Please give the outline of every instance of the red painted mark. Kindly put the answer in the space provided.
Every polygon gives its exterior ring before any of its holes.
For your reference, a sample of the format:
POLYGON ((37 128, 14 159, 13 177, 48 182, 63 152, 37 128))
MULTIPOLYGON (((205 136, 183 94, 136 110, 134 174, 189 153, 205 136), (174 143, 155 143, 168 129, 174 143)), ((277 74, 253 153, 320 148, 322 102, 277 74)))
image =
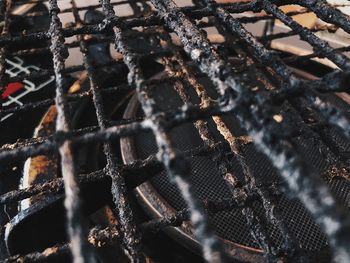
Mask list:
POLYGON ((13 82, 15 83, 11 83, 7 85, 4 92, 2 93, 2 97, 3 99, 6 98, 12 94, 23 88, 25 86, 22 83, 18 82, 13 82))

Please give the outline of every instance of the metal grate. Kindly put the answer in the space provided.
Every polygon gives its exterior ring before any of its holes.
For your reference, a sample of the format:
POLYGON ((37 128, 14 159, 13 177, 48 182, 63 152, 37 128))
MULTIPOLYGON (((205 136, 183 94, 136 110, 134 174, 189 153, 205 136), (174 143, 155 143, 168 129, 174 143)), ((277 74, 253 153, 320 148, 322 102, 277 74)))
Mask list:
MULTIPOLYGON (((62 177, 23 189, 10 191, 0 196, 1 206, 17 202, 38 194, 50 196, 64 190, 70 243, 59 246, 51 253, 39 252, 6 258, 6 262, 36 262, 71 251, 74 262, 91 261, 90 247, 99 244, 86 242, 92 238, 105 244, 118 241, 132 262, 145 262, 145 254, 142 248, 142 235, 148 231, 155 231, 190 220, 201 245, 204 259, 209 262, 223 262, 227 256, 221 244, 209 226, 205 210, 213 213, 224 210, 241 209, 248 224, 250 233, 269 261, 303 259, 303 252, 275 205, 278 190, 273 185, 267 186, 259 183, 248 164, 242 148, 246 139, 232 135, 225 124, 224 115, 234 113, 243 128, 260 151, 267 156, 286 183, 289 198, 298 198, 327 236, 335 259, 341 262, 350 262, 349 238, 350 234, 349 217, 344 209, 339 206, 321 176, 302 160, 290 140, 293 122, 279 125, 280 111, 286 101, 300 98, 317 113, 316 123, 308 123, 312 132, 325 140, 321 125, 333 128, 348 141, 350 137, 349 113, 325 101, 323 93, 348 92, 350 61, 345 53, 350 47, 332 47, 318 33, 340 30, 350 33, 350 21, 347 15, 325 1, 302 0, 280 1, 258 0, 220 4, 210 0, 195 0, 192 5, 179 7, 172 0, 122 1, 113 3, 109 0, 100 0, 101 4, 80 6, 73 0, 71 8, 59 10, 57 0, 42 1, 49 5, 50 27, 48 32, 25 32, 10 34, 11 11, 18 6, 39 1, 1 1, 0 15, 3 19, 0 40, 0 81, 3 93, 8 83, 55 75, 56 97, 13 106, 2 106, 2 116, 21 113, 47 107, 55 103, 57 110, 56 132, 52 135, 20 140, 3 145, 0 150, 0 159, 2 163, 59 151, 62 177), (129 202, 128 191, 149 179, 151 175, 163 168, 178 188, 187 207, 172 216, 137 224, 129 202), (87 238, 81 210, 79 185, 98 181, 107 177, 112 179, 112 191, 118 225, 101 230, 93 230, 87 238), (221 201, 199 200, 193 195, 192 187, 187 178, 190 155, 211 155, 233 196, 221 201), (158 154, 123 166, 115 153, 111 140, 151 130, 156 139, 158 154), (223 43, 241 47, 249 60, 262 70, 267 70, 273 79, 276 87, 259 91, 242 82, 241 74, 235 64, 242 56, 228 58, 220 52, 223 43), (127 120, 112 121, 107 116, 103 95, 122 90, 135 90, 145 117, 127 120), (77 174, 72 147, 102 141, 107 164, 103 169, 87 174, 77 174), (53 68, 11 76, 5 74, 7 57, 45 54, 48 50, 52 53, 53 68), (193 121, 204 143, 202 147, 181 152, 174 147, 168 132, 175 127, 193 121), (69 105, 71 101, 78 102, 87 97, 93 98, 98 126, 72 129, 69 105), (293 73, 287 64, 301 63, 312 58, 326 58, 338 67, 318 79, 306 80, 293 73), (185 105, 174 111, 160 112, 154 100, 151 85, 172 82, 185 105), (105 89, 99 87, 97 68, 114 66, 125 63, 128 70, 128 83, 105 89), (313 52, 305 55, 286 55, 273 49, 272 41, 295 35, 312 47, 313 52), (113 43, 119 56, 115 61, 96 66, 89 57, 88 45, 102 42, 113 43), (64 83, 72 74, 83 70, 87 71, 90 87, 88 91, 75 94, 67 94, 64 83), (161 60, 167 74, 156 80, 147 78, 141 63, 147 56, 161 60), (320 28, 308 29, 293 20, 292 15, 312 12, 327 24, 320 28), (101 8, 105 20, 96 24, 84 24, 80 13, 92 8, 101 8), (264 214, 268 222, 279 230, 283 239, 282 246, 275 246, 260 217, 264 214), (138 37, 148 40, 158 49, 147 49, 141 54, 129 42, 138 37), (265 34, 255 37, 243 26, 267 20, 265 34), (81 65, 66 66, 65 62, 72 48, 78 48, 83 60, 81 65), (219 97, 213 100, 198 79, 204 74, 216 88, 219 97), (209 131, 205 119, 212 117, 225 142, 217 142, 209 131), (243 171, 244 178, 237 178, 225 153, 231 152, 243 171), (123 17, 117 16, 114 7, 129 5, 133 14, 123 17), (215 25, 220 37, 210 42, 204 29, 215 25), (297 4, 303 7, 300 11, 284 13, 279 7, 287 4, 297 4), (71 13, 74 19, 65 29, 60 22, 60 14, 71 13), (198 95, 199 103, 191 103, 186 87, 193 87, 198 95), (276 20, 290 28, 287 32, 273 33, 276 20), (251 200, 262 202, 265 213, 256 213, 251 200), (39 48, 26 48, 27 44, 43 41, 48 44, 39 48), (245 12, 260 13, 253 16, 231 16, 245 12), (104 34, 102 38, 86 37, 86 35, 104 34), (69 37, 76 37, 72 42, 64 43, 69 37), (142 173, 147 170, 154 173, 142 173), (20 47, 13 51, 13 46, 20 47)), ((330 152, 338 153, 333 163, 348 173, 349 163, 339 143, 329 138, 327 147, 320 149, 331 156, 330 152)))

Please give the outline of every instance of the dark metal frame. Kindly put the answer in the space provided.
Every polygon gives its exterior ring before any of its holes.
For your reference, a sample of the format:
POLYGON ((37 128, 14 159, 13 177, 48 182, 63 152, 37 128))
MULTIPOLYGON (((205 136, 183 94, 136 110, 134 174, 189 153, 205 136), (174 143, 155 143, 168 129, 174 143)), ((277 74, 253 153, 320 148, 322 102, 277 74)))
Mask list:
MULTIPOLYGON (((157 191, 150 182, 146 181, 135 189, 136 195, 146 212, 153 218, 170 217, 177 212, 157 191)), ((184 222, 178 227, 170 227, 164 229, 168 234, 182 245, 199 254, 201 253, 201 245, 196 239, 194 235, 192 226, 188 222, 184 222)), ((245 246, 226 240, 222 240, 225 244, 224 248, 227 253, 237 260, 244 262, 264 262, 263 251, 245 246)), ((134 162, 138 159, 135 149, 134 141, 132 137, 131 137, 121 139, 121 150, 123 161, 126 164, 134 162)), ((136 96, 133 96, 128 105, 125 111, 124 118, 127 119, 135 117, 140 106, 136 96)))
MULTIPOLYGON (((327 234, 336 255, 344 261, 350 261, 348 242, 350 231, 348 215, 341 209, 336 209, 336 202, 323 182, 301 159, 282 134, 274 133, 269 109, 292 96, 303 96, 317 112, 321 114, 326 122, 338 128, 346 138, 350 139, 350 123, 346 114, 324 103, 317 95, 316 91, 327 92, 348 91, 349 59, 342 52, 350 47, 335 50, 324 41, 292 20, 289 16, 278 9, 279 5, 298 3, 315 12, 317 16, 350 33, 350 19, 323 0, 319 1, 309 0, 281 1, 255 0, 246 3, 220 4, 208 0, 193 7, 178 8, 171 0, 151 0, 158 13, 144 17, 134 5, 135 17, 122 19, 116 16, 109 0, 100 0, 106 20, 96 25, 82 25, 75 6, 71 9, 75 15, 75 27, 63 29, 58 14, 57 0, 49 0, 51 22, 50 31, 13 36, 8 33, 11 0, 1 2, 0 13, 5 19, 0 41, 0 83, 3 88, 8 82, 34 76, 25 76, 7 79, 5 73, 6 46, 15 43, 50 40, 50 49, 53 56, 54 68, 38 75, 55 74, 57 88, 55 101, 58 112, 57 131, 53 136, 35 138, 0 147, 0 161, 5 162, 14 158, 21 159, 58 150, 61 154, 63 179, 8 193, 0 197, 1 204, 18 201, 42 192, 49 194, 65 188, 70 237, 75 242, 72 246, 73 258, 77 260, 82 257, 88 260, 82 221, 78 196, 79 192, 78 182, 86 180, 97 180, 106 175, 112 178, 112 191, 117 209, 115 214, 120 223, 119 236, 121 244, 133 262, 145 261, 140 244, 140 227, 136 226, 126 195, 129 183, 134 186, 142 182, 128 179, 128 170, 135 173, 147 167, 164 168, 178 186, 189 207, 187 219, 191 220, 197 238, 202 245, 203 255, 208 262, 222 262, 226 257, 222 250, 222 245, 208 227, 202 203, 192 195, 186 177, 188 170, 185 154, 176 152, 168 136, 169 129, 184 122, 199 120, 206 117, 234 112, 241 121, 242 125, 263 153, 269 157, 288 184, 290 195, 299 198, 327 234), (128 47, 126 29, 137 27, 164 26, 176 33, 183 45, 183 49, 202 72, 212 80, 221 96, 221 100, 204 108, 192 105, 174 112, 161 113, 157 111, 148 89, 148 80, 144 78, 139 62, 141 57, 128 47), (103 102, 100 94, 107 91, 99 89, 94 78, 94 69, 89 63, 88 55, 85 51, 86 42, 82 36, 70 46, 79 46, 84 56, 84 65, 66 69, 64 64, 68 46, 64 44, 65 37, 88 34, 109 32, 113 33, 106 41, 112 40, 123 57, 123 61, 129 69, 129 86, 116 87, 117 90, 127 88, 136 90, 139 101, 146 116, 143 120, 133 120, 111 123, 105 118, 103 102), (321 80, 307 81, 294 77, 281 58, 274 52, 268 49, 243 28, 240 20, 232 18, 229 14, 250 11, 258 12, 263 10, 292 28, 291 34, 298 35, 314 48, 315 53, 306 57, 325 57, 337 64, 342 71, 336 70, 324 76, 321 80), (238 75, 232 71, 231 63, 218 54, 214 46, 192 21, 207 16, 213 16, 215 24, 229 34, 238 35, 239 41, 246 44, 251 55, 257 62, 269 64, 275 77, 281 81, 280 87, 265 97, 259 97, 239 84, 238 75), (158 161, 153 157, 145 161, 125 166, 117 164, 108 143, 111 139, 129 136, 149 129, 155 134, 160 152, 158 161), (105 142, 105 154, 109 164, 101 171, 97 171, 87 177, 75 173, 70 144, 88 143, 92 141, 105 142), (71 130, 67 107, 70 99, 77 100, 85 96, 92 96, 98 120, 98 126, 79 130, 71 130), (92 91, 69 97, 63 92, 63 82, 67 74, 82 69, 88 70, 92 91)), ((251 209, 233 198, 229 205, 242 206, 251 225, 253 234, 263 248, 267 259, 274 261, 281 257, 279 251, 271 242, 251 209)), ((283 220, 266 205, 271 222, 277 225, 286 238, 285 252, 288 258, 301 257, 297 247, 292 244, 283 220)), ((13 108, 1 109, 6 113, 28 110, 49 105, 54 101, 50 99, 13 108)), ((254 186, 248 189, 248 194, 267 204, 272 200, 260 186, 254 186)), ((160 57, 174 53, 173 49, 151 55, 160 57)), ((43 50, 21 50, 20 55, 32 54, 43 50)), ((225 178, 234 193, 237 189, 229 178, 225 178)), ((164 217, 162 227, 171 225, 172 221, 164 217)), ((218 145, 210 145, 201 150, 205 151, 218 145)), ((258 40, 271 39, 274 36, 264 36, 258 40)), ((253 178, 247 170, 247 178, 253 178)), ((31 259, 40 259, 39 254, 31 259)), ((244 158, 239 161, 244 166, 244 158)))

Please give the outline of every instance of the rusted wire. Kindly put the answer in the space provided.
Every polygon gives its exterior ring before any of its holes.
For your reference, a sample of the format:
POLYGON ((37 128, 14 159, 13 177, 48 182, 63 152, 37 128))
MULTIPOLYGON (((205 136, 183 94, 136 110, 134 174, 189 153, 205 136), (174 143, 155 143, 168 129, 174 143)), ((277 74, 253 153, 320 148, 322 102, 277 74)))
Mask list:
MULTIPOLYGON (((155 134, 159 151, 159 158, 163 163, 171 179, 178 187, 183 197, 186 201, 190 209, 191 221, 195 228, 195 232, 203 247, 202 249, 204 258, 209 262, 222 262, 224 258, 220 244, 209 228, 207 220, 203 213, 198 201, 194 198, 191 190, 191 186, 187 180, 187 173, 189 173, 189 167, 187 162, 183 157, 183 155, 177 152, 173 147, 169 137, 160 117, 155 117, 157 112, 154 100, 150 96, 144 83, 144 78, 141 72, 137 57, 127 45, 124 39, 123 30, 119 27, 114 27, 115 42, 117 50, 123 55, 124 61, 129 69, 128 81, 130 85, 135 85, 139 100, 148 121, 149 126, 155 134)), ((118 20, 110 3, 108 0, 101 1, 102 7, 107 19, 112 20, 118 20)))
MULTIPOLYGON (((226 96, 228 104, 235 108, 235 113, 241 121, 242 125, 252 137, 258 148, 268 156, 279 171, 289 184, 291 190, 295 193, 323 227, 324 231, 329 235, 338 252, 342 255, 344 262, 350 257, 346 250, 346 242, 342 233, 347 232, 349 227, 345 220, 346 216, 342 212, 338 213, 335 201, 327 188, 320 181, 297 156, 293 149, 286 144, 280 144, 272 143, 273 138, 268 131, 271 124, 266 116, 258 113, 263 111, 258 101, 254 100, 251 93, 238 84, 232 71, 228 64, 217 54, 208 41, 191 22, 176 6, 172 1, 157 1, 152 1, 163 16, 165 21, 169 27, 177 33, 184 45, 184 49, 191 57, 195 61, 200 65, 201 70, 207 74, 216 84, 221 95, 226 96), (251 98, 250 104, 257 110, 253 110, 255 116, 248 112, 232 99, 235 95, 245 100, 251 98), (328 222, 332 221, 337 227, 334 229, 328 229, 328 222), (330 201, 325 203, 325 199, 330 201)), ((324 45, 306 31, 296 26, 294 21, 290 21, 275 6, 271 6, 269 2, 263 1, 264 8, 286 22, 295 30, 302 34, 305 39, 318 48, 324 47, 328 49, 328 44, 324 45)), ((347 59, 342 55, 337 54, 330 50, 326 52, 328 56, 336 61, 341 65, 346 67, 347 59)), ((263 107, 267 108, 265 102, 263 107)))
MULTIPOLYGON (((258 0, 238 3, 220 4, 207 0, 204 5, 196 5, 189 7, 177 7, 172 0, 151 0, 157 12, 151 12, 147 2, 141 7, 128 1, 112 3, 108 0, 101 0, 101 5, 86 7, 78 7, 73 3, 72 7, 59 12, 56 0, 49 0, 51 25, 49 32, 40 32, 12 35, 8 33, 10 4, 2 6, 0 13, 4 18, 3 32, 0 37, 0 80, 2 88, 9 82, 56 75, 56 99, 48 98, 18 106, 0 109, 2 114, 27 112, 34 109, 47 107, 55 101, 58 111, 57 132, 51 136, 22 140, 2 146, 0 150, 0 161, 18 160, 58 150, 61 154, 63 179, 59 178, 24 189, 9 192, 0 196, 0 204, 7 204, 25 199, 38 194, 48 195, 65 191, 71 246, 65 245, 56 249, 58 256, 72 249, 74 262, 82 262, 91 258, 85 253, 83 219, 79 211, 79 184, 83 185, 111 178, 112 191, 120 225, 117 229, 107 229, 94 234, 104 241, 117 237, 134 263, 144 261, 141 245, 142 233, 160 230, 169 226, 180 226, 183 221, 191 220, 197 236, 203 247, 203 256, 209 262, 221 262, 225 257, 218 242, 208 226, 204 211, 211 212, 240 208, 245 215, 252 234, 271 262, 281 258, 280 249, 275 247, 251 205, 252 200, 262 202, 268 222, 278 228, 285 238, 283 248, 288 258, 301 257, 297 252, 299 245, 286 227, 276 206, 274 194, 256 184, 254 175, 249 169, 245 170, 247 185, 238 186, 229 159, 224 159, 222 153, 231 151, 238 159, 243 168, 248 166, 233 134, 229 132, 221 116, 228 113, 235 113, 259 150, 269 157, 289 186, 291 197, 299 198, 328 236, 339 262, 350 261, 348 246, 349 227, 347 215, 338 207, 328 189, 314 172, 299 157, 289 140, 273 130, 272 117, 273 108, 292 97, 301 97, 316 109, 332 127, 337 126, 346 138, 350 138, 350 123, 347 115, 321 100, 317 92, 331 92, 348 91, 349 58, 343 54, 349 47, 334 48, 313 33, 328 29, 306 29, 293 20, 292 16, 312 11, 321 19, 332 24, 333 31, 340 28, 350 34, 350 19, 325 1, 305 0, 274 1, 258 0), (139 225, 135 223, 127 192, 164 169, 178 186, 188 206, 174 215, 150 221, 139 225), (282 80, 277 88, 267 94, 254 94, 240 84, 239 76, 232 71, 232 64, 217 52, 217 45, 208 41, 201 29, 212 25, 218 26, 220 33, 227 39, 223 44, 245 45, 249 54, 263 67, 266 63, 273 71, 272 76, 282 80), (234 197, 241 193, 247 193, 246 201, 238 204, 235 198, 226 202, 200 201, 193 196, 186 176, 189 172, 187 160, 197 154, 211 155, 217 161, 219 170, 230 187, 234 197), (159 112, 150 91, 151 82, 144 77, 139 63, 144 57, 162 59, 171 63, 175 53, 184 71, 180 76, 158 79, 158 85, 165 81, 172 84, 185 102, 185 106, 171 112, 159 112), (5 61, 7 45, 50 40, 50 47, 15 51, 14 56, 41 54, 51 50, 54 68, 35 73, 8 78, 5 73, 5 61), (125 165, 118 164, 109 140, 151 130, 156 137, 159 153, 145 160, 125 165), (173 45, 169 50, 159 46, 159 51, 151 54, 142 54, 134 51, 127 41, 129 29, 137 27, 147 28, 158 26, 175 32, 183 46, 173 45), (106 117, 102 95, 123 90, 133 90, 137 92, 139 101, 145 114, 144 118, 111 122, 106 117), (104 169, 85 175, 76 175, 71 148, 72 143, 77 144, 103 142, 107 165, 104 169), (285 63, 306 60, 315 57, 328 58, 342 70, 335 70, 316 80, 304 81, 295 76, 285 63), (206 145, 200 149, 181 153, 174 148, 168 134, 174 126, 193 121, 206 145), (71 131, 68 109, 68 101, 78 102, 85 97, 91 97, 95 107, 98 125, 71 131), (221 97, 217 102, 204 103, 208 98, 198 91, 198 95, 202 100, 202 105, 191 105, 184 83, 188 86, 198 88, 198 73, 189 72, 191 67, 198 67, 215 84, 221 97), (293 55, 282 59, 279 53, 266 48, 269 41, 290 36, 298 36, 313 47, 314 53, 303 56, 293 55), (128 84, 101 90, 95 73, 100 69, 125 64, 129 68, 128 84), (118 52, 122 54, 123 61, 119 60, 103 65, 92 65, 87 49, 90 44, 115 43, 118 52), (292 31, 256 37, 250 34, 244 27, 243 23, 253 23, 277 18, 292 31), (85 92, 67 96, 63 90, 65 74, 87 70, 91 89, 85 92), (79 11, 102 6, 105 18, 101 23, 85 25, 79 16, 79 11), (83 65, 64 68, 67 48, 79 47, 84 59, 83 65), (219 130, 229 144, 216 144, 206 125, 205 118, 213 118, 219 130), (127 17, 116 17, 112 6, 129 3, 134 13, 127 17), (76 21, 70 27, 62 28, 58 14, 72 12, 76 21), (300 11, 284 13, 278 6, 297 3, 305 8, 300 11), (233 18, 231 13, 254 12, 266 11, 267 15, 233 18), (65 46, 63 38, 77 36, 77 40, 65 46), (83 38, 92 34, 105 34, 104 39, 83 38), (182 49, 191 59, 191 63, 182 59, 182 49), (209 22, 197 21, 210 16, 209 22), (146 15, 141 14, 142 8, 148 9, 146 15)), ((49 258, 47 254, 38 252, 27 256, 10 258, 8 262, 24 260, 34 262, 49 258)), ((327 145, 320 146, 330 159, 339 147, 330 140, 327 145)), ((169 46, 172 41, 164 30, 169 46)), ((166 68, 176 75, 176 68, 166 68)), ((315 129, 311 133, 323 135, 315 129)))
MULTIPOLYGON (((250 170, 240 149, 239 139, 232 134, 226 125, 224 120, 219 116, 212 117, 217 129, 225 139, 229 146, 231 151, 238 160, 241 165, 243 171, 246 178, 246 182, 240 182, 234 172, 227 157, 225 152, 219 151, 213 157, 221 174, 229 188, 234 199, 238 198, 244 207, 241 212, 245 215, 252 236, 260 246, 263 248, 267 258, 271 260, 278 260, 277 251, 276 247, 271 240, 268 235, 265 227, 261 224, 261 220, 249 203, 246 202, 244 196, 249 194, 253 191, 257 190, 250 170), (245 190, 245 187, 250 188, 245 190)), ((191 103, 189 92, 183 87, 193 87, 201 101, 200 105, 205 106, 209 105, 213 99, 208 95, 204 87, 198 83, 190 69, 181 58, 181 54, 175 52, 172 60, 168 61, 165 58, 166 64, 165 71, 169 74, 182 74, 182 79, 174 83, 174 87, 185 104, 191 103), (182 69, 177 73, 174 64, 176 61, 182 69)), ((214 134, 209 129, 206 121, 200 120, 193 123, 205 144, 209 146, 215 144, 214 134)), ((293 239, 289 233, 285 230, 285 236, 287 240, 293 244, 293 239)), ((266 203, 272 204, 273 202, 265 197, 266 203)), ((168 45, 171 45, 171 41, 167 39, 168 45)), ((267 210, 272 212, 271 205, 267 210)), ((277 208, 272 215, 277 214, 277 208)), ((278 224, 281 222, 277 220, 278 224)), ((257 191, 261 193, 263 191, 257 191)), ((289 247, 294 247, 290 245, 289 247)))
MULTIPOLYGON (((86 247, 84 233, 84 219, 81 213, 80 192, 76 176, 75 165, 72 154, 72 148, 71 141, 67 140, 63 144, 59 146, 59 151, 61 158, 61 166, 65 192, 65 201, 64 203, 67 211, 68 227, 68 232, 71 243, 72 254, 74 263, 94 262, 86 247)), ((70 125, 67 100, 65 96, 64 85, 64 77, 63 72, 65 59, 68 55, 68 52, 64 44, 64 39, 61 32, 62 28, 61 22, 58 16, 59 10, 56 0, 49 0, 49 9, 51 20, 49 33, 50 33, 51 44, 50 48, 53 56, 53 60, 56 83, 56 94, 55 103, 57 111, 56 128, 56 132, 70 132, 70 125)))

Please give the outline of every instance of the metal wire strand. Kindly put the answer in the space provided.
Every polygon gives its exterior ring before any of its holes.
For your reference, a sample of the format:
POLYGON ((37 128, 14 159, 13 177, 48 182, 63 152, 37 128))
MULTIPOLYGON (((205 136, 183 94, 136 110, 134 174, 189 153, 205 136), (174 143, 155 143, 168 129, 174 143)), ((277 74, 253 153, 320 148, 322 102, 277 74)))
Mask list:
MULTIPOLYGON (((322 31, 342 29, 350 34, 350 19, 324 0, 294 0, 282 1, 254 0, 246 2, 219 4, 212 0, 196 1, 195 6, 179 7, 171 0, 150 0, 156 10, 152 11, 150 2, 142 2, 140 6, 127 0, 112 4, 110 0, 100 0, 101 4, 92 7, 101 7, 106 18, 100 23, 84 25, 79 16, 79 11, 89 8, 76 6, 73 0, 71 8, 65 9, 64 13, 72 12, 76 21, 64 29, 61 24, 57 0, 49 0, 50 28, 48 32, 25 32, 14 35, 8 34, 11 0, 0 2, 0 15, 4 17, 3 31, 0 37, 0 75, 1 93, 8 82, 46 77, 54 74, 56 81, 56 97, 28 103, 15 107, 1 108, 1 114, 20 114, 48 106, 55 102, 58 113, 55 135, 28 139, 4 145, 0 148, 0 162, 19 160, 59 150, 63 177, 23 189, 8 192, 0 196, 0 204, 10 204, 38 194, 49 195, 65 191, 65 203, 67 214, 70 243, 52 250, 8 258, 4 262, 36 262, 68 254, 71 249, 74 262, 87 262, 93 259, 87 247, 87 239, 103 243, 120 242, 133 263, 146 261, 141 248, 142 234, 159 231, 169 226, 180 226, 184 221, 191 220, 196 236, 203 247, 203 257, 209 262, 221 262, 226 258, 221 245, 209 227, 205 211, 211 213, 241 209, 245 215, 252 235, 263 249, 268 260, 277 261, 285 256, 279 253, 282 248, 290 258, 307 259, 298 254, 299 245, 288 229, 276 206, 277 194, 270 189, 256 183, 234 135, 229 132, 221 116, 228 113, 234 113, 259 150, 268 156, 288 185, 290 198, 298 197, 327 235, 337 262, 350 262, 349 239, 350 234, 349 217, 337 204, 330 192, 318 175, 307 166, 283 134, 274 130, 272 114, 282 101, 305 108, 308 102, 320 116, 317 121, 339 129, 345 137, 350 138, 350 122, 346 113, 323 101, 317 92, 327 93, 349 91, 348 87, 350 67, 349 58, 343 53, 350 50, 349 46, 333 48, 314 33, 322 31), (127 194, 132 189, 164 169, 170 178, 178 187, 189 208, 171 216, 136 224, 127 194), (125 64, 129 68, 128 85, 121 85, 110 90, 115 93, 121 89, 135 90, 146 117, 115 122, 107 120, 101 93, 110 91, 99 87, 95 72, 105 67, 112 67, 125 64), (240 83, 240 78, 233 70, 229 59, 223 57, 216 45, 222 42, 209 42, 202 29, 216 25, 226 42, 233 46, 244 45, 247 57, 253 58, 262 65, 269 64, 269 75, 276 78, 277 88, 267 94, 254 93, 240 83), (106 229, 94 229, 88 237, 80 211, 79 186, 99 182, 103 180, 110 180, 117 216, 120 226, 106 229), (188 181, 189 166, 188 159, 201 154, 215 159, 220 173, 224 177, 233 194, 233 198, 219 202, 211 200, 199 201, 193 195, 192 185, 188 181), (13 44, 30 43, 50 40, 50 48, 16 50, 12 55, 21 56, 52 53, 54 68, 8 78, 5 72, 7 47, 13 44), (145 131, 153 131, 160 153, 127 165, 118 164, 110 140, 136 134, 145 131), (107 166, 90 174, 76 174, 71 146, 92 142, 103 142, 107 166), (146 37, 151 31, 127 30, 135 27, 164 29, 175 32, 181 42, 173 46, 174 39, 167 39, 169 47, 161 47, 151 55, 134 51, 126 38, 141 35, 146 37), (341 70, 334 70, 317 80, 304 81, 292 74, 286 63, 291 62, 302 62, 314 57, 327 58, 336 64, 341 70), (177 151, 169 137, 169 131, 176 126, 193 121, 206 145, 183 153, 177 151), (68 108, 68 101, 78 102, 90 96, 95 107, 98 125, 75 130, 71 130, 68 108), (185 103, 183 107, 167 112, 159 112, 149 87, 153 84, 160 85, 165 81, 171 83, 185 103), (268 46, 269 41, 291 36, 298 36, 313 47, 313 53, 303 56, 292 55, 284 58, 268 46), (145 58, 156 58, 165 61, 167 73, 177 75, 177 69, 171 65, 174 53, 181 67, 181 76, 171 76, 157 81, 146 79, 139 62, 145 58), (91 63, 87 49, 89 44, 113 42, 123 57, 106 65, 96 66, 91 63), (292 31, 256 37, 249 33, 242 24, 277 19, 289 27, 292 31), (91 89, 84 94, 66 95, 64 91, 65 74, 87 70, 91 89), (268 223, 278 228, 284 237, 284 247, 276 247, 251 202, 262 202, 268 223), (307 29, 298 24, 291 16, 311 12, 332 25, 321 28, 307 29), (229 161, 223 153, 233 153, 242 166, 247 184, 239 187, 229 161), (221 98, 214 102, 209 100, 199 83, 199 76, 208 76, 215 85, 221 98), (78 47, 83 55, 83 65, 64 67, 68 49, 78 47), (206 125, 205 118, 212 118, 229 145, 216 142, 206 125), (112 7, 128 3, 135 14, 125 17, 116 17, 112 7), (192 106, 185 85, 194 87, 203 103, 192 106), (287 4, 298 4, 305 8, 296 12, 284 12, 278 7, 287 4), (267 15, 234 18, 231 14, 239 14, 247 11, 258 12, 265 11, 267 15), (92 34, 105 34, 104 39, 84 38, 92 34), (65 45, 65 37, 77 36, 77 40, 65 45), (190 58, 190 62, 182 59, 183 49, 190 58), (239 193, 246 194, 243 202, 236 198, 239 193), (202 73, 192 73, 191 68, 199 68, 202 73), (208 22, 199 19, 208 18, 208 22)), ((321 143, 320 148, 331 160, 341 147, 330 139, 321 143)), ((324 133, 312 127, 301 115, 306 124, 302 128, 324 140, 324 133)), ((15 1, 15 5, 37 1, 15 1)), ((163 38, 170 37, 169 32, 163 31, 163 38)), ((294 113, 302 115, 301 109, 295 109, 294 113)))
MULTIPOLYGON (((141 249, 140 243, 141 239, 135 223, 134 218, 127 195, 127 190, 125 181, 117 166, 117 160, 111 142, 105 142, 103 150, 107 160, 107 165, 106 169, 107 173, 112 179, 112 193, 117 212, 116 212, 118 220, 121 225, 122 231, 122 239, 126 251, 132 262, 144 262, 144 258, 141 249)), ((106 117, 103 107, 103 102, 99 86, 96 81, 95 72, 88 53, 88 48, 82 37, 79 37, 80 43, 80 49, 83 55, 84 65, 88 73, 91 88, 93 96, 93 100, 96 111, 97 119, 100 129, 103 130, 107 128, 106 117)), ((79 14, 73 0, 73 13, 77 24, 82 24, 79 14)))
MULTIPOLYGON (((195 230, 196 235, 202 245, 203 256, 207 262, 222 262, 224 258, 220 244, 209 228, 207 220, 198 201, 194 197, 192 193, 192 188, 186 179, 189 168, 188 162, 183 157, 183 155, 175 151, 165 128, 162 124, 162 118, 156 117, 157 113, 154 100, 148 94, 140 68, 138 64, 137 57, 128 47, 124 40, 123 32, 121 28, 117 27, 113 27, 115 36, 116 49, 123 54, 124 61, 130 70, 128 78, 130 84, 135 85, 140 103, 145 114, 148 119, 150 127, 155 135, 159 151, 159 159, 163 162, 168 174, 172 180, 178 187, 184 199, 187 203, 191 214, 190 218, 195 230)), ((101 0, 102 6, 107 20, 119 19, 115 15, 114 11, 108 0, 101 0)))
MULTIPOLYGON (((81 211, 81 203, 79 198, 80 192, 76 176, 75 166, 72 154, 72 142, 68 140, 58 147, 61 158, 61 167, 64 184, 65 194, 65 199, 64 203, 67 211, 68 229, 69 237, 72 245, 71 248, 74 263, 94 262, 87 248, 85 240, 84 220, 81 211)), ((57 110, 56 131, 59 132, 70 132, 67 101, 65 96, 64 87, 64 77, 62 73, 64 66, 65 59, 67 56, 67 51, 64 45, 64 39, 61 33, 61 23, 58 16, 59 10, 56 0, 49 0, 49 9, 51 20, 49 32, 51 40, 51 45, 50 47, 53 57, 54 68, 56 81, 56 106, 57 110)))
MULTIPOLYGON (((161 1, 153 0, 152 2, 160 12, 168 26, 179 36, 184 46, 185 51, 199 64, 201 70, 207 74, 216 84, 220 93, 228 98, 228 106, 234 108, 237 116, 240 120, 242 125, 253 139, 259 150, 267 155, 288 184, 290 189, 303 203, 306 208, 313 214, 316 221, 321 225, 323 229, 328 235, 334 248, 340 256, 340 261, 347 262, 350 258, 349 250, 347 252, 347 239, 343 234, 350 231, 345 212, 336 208, 336 202, 325 185, 321 181, 300 159, 288 143, 276 143, 271 133, 270 128, 271 122, 262 112, 266 112, 250 91, 245 89, 237 83, 229 65, 217 54, 208 41, 198 30, 192 23, 176 6, 172 1, 161 1), (240 107, 235 100, 230 100, 230 96, 238 96, 238 99, 250 100, 251 112, 247 111, 246 107, 240 107), (237 93, 232 95, 232 92, 237 93)), ((335 59, 340 59, 343 63, 348 60, 342 57, 344 56, 332 53, 335 59)), ((274 13, 279 12, 273 7, 274 13)), ((267 107, 265 103, 263 107, 267 107)))

